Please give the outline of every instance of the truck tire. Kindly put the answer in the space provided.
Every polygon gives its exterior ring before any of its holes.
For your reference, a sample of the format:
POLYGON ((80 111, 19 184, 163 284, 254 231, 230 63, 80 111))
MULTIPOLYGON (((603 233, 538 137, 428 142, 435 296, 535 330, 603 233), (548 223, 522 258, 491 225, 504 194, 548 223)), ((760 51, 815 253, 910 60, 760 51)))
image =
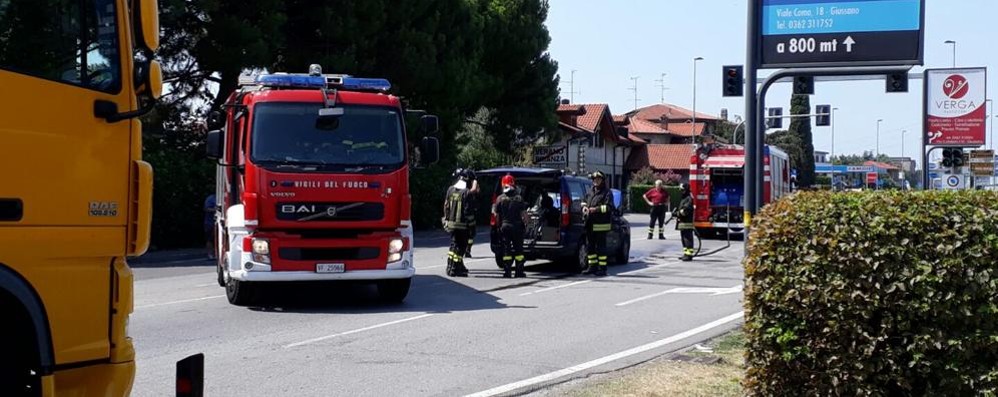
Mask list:
POLYGON ((230 277, 226 282, 226 295, 229 302, 234 305, 243 306, 248 306, 256 303, 259 294, 258 293, 259 286, 253 283, 236 280, 230 277))
POLYGON ((226 287, 226 283, 225 281, 223 263, 222 265, 223 260, 219 259, 217 266, 216 264, 217 282, 220 287, 226 287))
POLYGON ((616 258, 616 263, 622 265, 629 263, 630 243, 629 237, 628 239, 621 242, 616 258))
POLYGON ((11 295, 4 294, 0 296, 0 314, 10 322, 0 330, 0 336, 3 340, 12 342, 6 347, 3 359, 0 363, 0 390, 6 395, 42 396, 41 377, 40 355, 37 348, 36 335, 30 316, 20 306, 11 295))
POLYGON ((410 289, 412 278, 407 278, 405 279, 400 279, 384 280, 377 282, 377 287, 380 300, 387 303, 400 303, 404 301, 410 289))

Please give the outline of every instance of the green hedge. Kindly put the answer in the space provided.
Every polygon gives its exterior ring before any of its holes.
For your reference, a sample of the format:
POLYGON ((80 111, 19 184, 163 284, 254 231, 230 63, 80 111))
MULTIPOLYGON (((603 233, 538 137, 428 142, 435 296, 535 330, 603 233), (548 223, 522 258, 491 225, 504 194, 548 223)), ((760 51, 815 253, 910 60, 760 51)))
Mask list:
MULTIPOLYGON (((643 198, 644 193, 653 187, 653 185, 630 185, 628 188, 628 211, 632 213, 649 213, 649 207, 643 198)), ((670 194, 671 209, 677 207, 681 201, 681 193, 679 187, 675 186, 665 186, 665 190, 670 194)))
POLYGON ((998 231, 998 194, 991 192, 942 192, 912 193, 890 192, 840 193, 799 193, 765 208, 752 227, 749 255, 746 259, 746 332, 748 340, 746 391, 749 396, 905 396, 949 396, 994 395, 998 389, 998 231))

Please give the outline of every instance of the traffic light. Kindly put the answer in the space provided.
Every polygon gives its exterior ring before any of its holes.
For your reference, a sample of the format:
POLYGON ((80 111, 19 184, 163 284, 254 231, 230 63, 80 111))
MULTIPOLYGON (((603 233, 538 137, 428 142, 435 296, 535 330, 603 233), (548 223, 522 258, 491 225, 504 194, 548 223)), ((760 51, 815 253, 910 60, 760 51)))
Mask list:
POLYGON ((814 95, 814 76, 794 76, 793 91, 793 95, 814 95))
POLYGON ((964 156, 964 152, 963 148, 943 148, 943 156, 941 164, 943 168, 958 168, 963 166, 966 162, 964 156))
POLYGON ((816 105, 816 111, 815 122, 816 126, 831 126, 831 105, 816 105))
POLYGON ((903 93, 908 92, 908 76, 907 72, 900 72, 886 75, 886 93, 903 93))
POLYGON ((724 76, 723 87, 723 97, 742 97, 744 94, 744 85, 743 66, 739 65, 732 66, 724 66, 723 69, 724 76))
POLYGON ((768 113, 769 117, 767 118, 766 123, 767 128, 772 129, 778 129, 783 128, 783 121, 782 117, 783 113, 783 109, 778 107, 776 108, 769 108, 768 113))

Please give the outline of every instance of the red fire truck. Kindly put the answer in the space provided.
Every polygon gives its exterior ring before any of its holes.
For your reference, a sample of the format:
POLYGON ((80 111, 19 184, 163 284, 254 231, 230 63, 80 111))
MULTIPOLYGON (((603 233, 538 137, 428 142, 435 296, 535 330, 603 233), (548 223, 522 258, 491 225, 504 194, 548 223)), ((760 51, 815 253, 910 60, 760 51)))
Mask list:
MULTIPOLYGON (((309 74, 264 74, 240 78, 240 87, 228 97, 223 113, 208 122, 225 128, 207 133, 208 156, 218 161, 216 225, 219 284, 225 287, 230 303, 244 305, 255 303, 264 284, 275 282, 366 280, 376 282, 380 296, 387 301, 402 301, 408 293, 414 272, 409 183, 409 152, 404 111, 399 98, 388 93, 392 85, 386 80, 359 78, 343 75, 323 75, 318 65, 311 66, 309 74)), ((439 155, 439 144, 435 137, 425 136, 419 145, 419 164, 435 163, 439 155)), ((439 126, 436 116, 423 115, 419 120, 423 134, 434 134, 439 126)))
MULTIPOLYGON (((700 236, 709 237, 722 233, 742 231, 744 227, 744 147, 736 145, 711 144, 698 145, 691 156, 690 179, 691 194, 694 200, 694 223, 700 236)), ((791 192, 790 165, 788 154, 775 147, 766 145, 764 149, 763 205, 779 199, 791 192)))

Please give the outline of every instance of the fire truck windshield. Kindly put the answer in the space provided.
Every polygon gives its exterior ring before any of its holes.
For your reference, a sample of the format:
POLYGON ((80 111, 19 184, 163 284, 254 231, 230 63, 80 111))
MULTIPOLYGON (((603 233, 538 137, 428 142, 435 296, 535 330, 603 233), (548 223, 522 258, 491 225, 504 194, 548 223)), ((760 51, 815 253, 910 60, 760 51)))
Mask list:
POLYGON ((255 104, 252 125, 251 158, 253 162, 265 166, 279 166, 308 168, 323 171, 378 171, 400 167, 405 160, 405 148, 400 115, 396 108, 372 106, 342 106, 344 113, 336 117, 332 123, 319 120, 319 111, 322 105, 315 103, 270 102, 255 104))

